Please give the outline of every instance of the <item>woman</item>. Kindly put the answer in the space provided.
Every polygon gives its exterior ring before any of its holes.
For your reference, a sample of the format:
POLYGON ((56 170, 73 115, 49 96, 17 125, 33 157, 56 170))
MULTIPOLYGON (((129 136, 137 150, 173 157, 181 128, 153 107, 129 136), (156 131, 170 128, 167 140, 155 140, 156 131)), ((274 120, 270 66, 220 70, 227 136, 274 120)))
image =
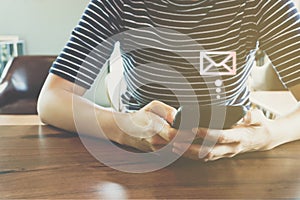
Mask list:
MULTIPOLYGON (((72 33, 71 38, 54 63, 40 95, 38 105, 38 112, 44 122, 66 130, 76 132, 75 116, 84 125, 85 134, 95 136, 99 134, 89 118, 95 112, 97 120, 108 138, 118 143, 135 147, 146 151, 155 149, 171 140, 178 132, 168 124, 172 123, 178 102, 198 103, 202 105, 249 105, 249 92, 246 82, 258 47, 267 53, 284 85, 293 93, 296 99, 300 101, 300 16, 291 0, 236 0, 162 0, 158 1, 144 0, 131 1, 127 0, 91 0, 79 23, 72 33), (135 112, 112 112, 81 97, 91 85, 101 70, 102 66, 109 57, 115 43, 119 40, 123 51, 124 75, 128 89, 121 95, 126 111, 139 110, 135 112), (200 60, 199 54, 204 51, 217 53, 226 52, 233 52, 236 57, 236 69, 233 74, 223 76, 219 74, 207 76, 199 71, 200 60), (149 120, 156 124, 149 128, 149 120), (71 102, 76 104, 75 112, 71 102)), ((193 130, 197 137, 217 140, 217 144, 206 153, 204 157, 198 156, 202 145, 198 144, 189 145, 182 142, 173 143, 173 152, 180 153, 186 149, 184 156, 195 159, 214 160, 224 157, 231 157, 241 152, 268 150, 284 143, 300 139, 300 108, 296 108, 293 112, 273 121, 268 120, 258 111, 249 111, 242 124, 231 129, 215 131, 198 127, 193 130)))

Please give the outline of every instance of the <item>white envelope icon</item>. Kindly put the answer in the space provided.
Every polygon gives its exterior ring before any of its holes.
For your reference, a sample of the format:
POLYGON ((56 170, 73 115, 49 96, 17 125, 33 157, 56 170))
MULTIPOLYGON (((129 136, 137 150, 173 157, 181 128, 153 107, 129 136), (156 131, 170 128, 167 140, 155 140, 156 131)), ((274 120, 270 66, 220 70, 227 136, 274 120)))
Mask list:
POLYGON ((236 52, 230 51, 201 51, 200 54, 200 75, 235 75, 236 73, 236 52), (220 62, 218 63, 211 58, 212 55, 224 55, 224 59, 220 62), (232 65, 228 67, 228 62, 232 63, 232 65))

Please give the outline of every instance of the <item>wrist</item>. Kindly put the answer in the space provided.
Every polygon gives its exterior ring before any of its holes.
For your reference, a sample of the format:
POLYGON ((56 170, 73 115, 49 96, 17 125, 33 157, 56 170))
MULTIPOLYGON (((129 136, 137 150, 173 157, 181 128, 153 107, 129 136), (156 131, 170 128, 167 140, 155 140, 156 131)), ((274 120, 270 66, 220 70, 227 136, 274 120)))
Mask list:
POLYGON ((299 122, 300 116, 300 109, 298 106, 297 108, 291 112, 274 120, 270 120, 268 124, 268 127, 270 131, 270 134, 273 139, 274 144, 278 145, 289 142, 295 141, 300 139, 300 126, 299 122))
POLYGON ((288 137, 283 130, 282 122, 279 120, 269 120, 265 125, 270 137, 269 146, 268 144, 268 149, 271 149, 282 144, 289 142, 289 138, 288 137))
POLYGON ((127 116, 127 113, 123 113, 117 112, 111 110, 103 109, 99 109, 97 113, 98 123, 100 127, 101 133, 102 131, 103 136, 110 140, 111 140, 120 144, 122 144, 124 143, 123 139, 124 133, 121 127, 120 126, 120 121, 124 120, 127 116))
POLYGON ((149 145, 147 141, 145 145, 145 141, 143 137, 140 137, 143 135, 143 131, 140 126, 142 125, 137 123, 139 122, 134 121, 136 118, 136 112, 132 113, 113 113, 113 123, 116 130, 116 134, 112 135, 110 139, 122 145, 130 146, 144 151, 150 151, 151 149, 149 145))
POLYGON ((279 145, 280 141, 279 143, 280 138, 278 138, 278 135, 276 129, 276 123, 275 125, 274 120, 270 120, 265 123, 264 123, 263 127, 264 126, 266 130, 264 131, 267 131, 269 138, 267 146, 267 149, 271 149, 279 145))
POLYGON ((124 145, 131 145, 127 143, 131 142, 129 140, 129 138, 130 134, 131 136, 131 132, 130 128, 132 127, 131 123, 131 119, 132 113, 118 113, 114 115, 114 124, 115 124, 118 141, 115 141, 118 143, 124 145))

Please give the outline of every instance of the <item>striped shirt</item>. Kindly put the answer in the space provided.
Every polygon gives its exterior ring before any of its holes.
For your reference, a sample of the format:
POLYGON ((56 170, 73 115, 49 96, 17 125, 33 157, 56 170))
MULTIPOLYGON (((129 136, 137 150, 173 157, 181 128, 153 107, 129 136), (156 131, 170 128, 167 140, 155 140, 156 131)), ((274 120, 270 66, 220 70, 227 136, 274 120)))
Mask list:
POLYGON ((111 55, 115 42, 119 41, 121 45, 125 80, 127 89, 122 94, 123 103, 130 109, 138 109, 155 99, 176 107, 180 104, 198 102, 204 105, 212 104, 231 105, 249 105, 249 92, 247 80, 255 59, 255 52, 259 48, 265 51, 284 85, 289 87, 300 83, 300 16, 292 0, 92 0, 88 5, 79 23, 74 29, 67 44, 51 68, 51 72, 88 89, 94 81, 104 64, 111 55), (229 75, 222 75, 229 69, 222 67, 233 65, 232 61, 233 57, 222 55, 212 55, 211 59, 201 60, 200 54, 209 52, 222 53, 234 52, 236 59, 236 73, 229 75), (221 63, 225 57, 225 63, 214 68, 218 72, 214 75, 207 75, 199 73, 201 63, 208 66, 212 60, 216 63, 221 63))

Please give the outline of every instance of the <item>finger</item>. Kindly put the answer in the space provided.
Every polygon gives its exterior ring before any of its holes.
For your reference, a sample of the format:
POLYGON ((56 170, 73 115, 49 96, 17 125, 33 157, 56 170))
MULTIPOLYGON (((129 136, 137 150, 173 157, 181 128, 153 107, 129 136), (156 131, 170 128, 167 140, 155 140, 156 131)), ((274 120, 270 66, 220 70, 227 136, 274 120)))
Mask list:
POLYGON ((154 114, 150 112, 148 112, 149 117, 148 124, 149 125, 143 127, 145 133, 149 133, 147 137, 148 138, 152 137, 153 136, 158 135, 160 136, 167 141, 169 141, 173 139, 176 136, 177 130, 173 128, 163 119, 157 115, 154 114))
POLYGON ((203 138, 207 136, 208 134, 209 129, 205 128, 194 128, 193 127, 192 132, 197 135, 194 135, 198 138, 203 138))
POLYGON ((221 145, 216 145, 213 147, 206 147, 201 145, 195 144, 190 145, 185 143, 174 143, 174 147, 172 150, 173 152, 183 156, 191 159, 198 160, 200 159, 206 161, 210 161, 217 160, 221 158, 229 157, 233 157, 239 153, 237 144, 221 145))
POLYGON ((156 151, 160 149, 165 146, 168 142, 164 140, 164 139, 157 135, 149 138, 142 138, 137 141, 138 140, 133 141, 134 143, 129 146, 131 146, 143 151, 146 152, 156 151))
POLYGON ((205 141, 209 141, 209 144, 220 143, 222 144, 227 143, 235 143, 240 142, 241 136, 242 135, 241 133, 242 129, 237 129, 239 128, 233 129, 220 130, 201 128, 194 128, 193 131, 196 135, 196 138, 201 138, 205 141))
POLYGON ((164 145, 168 143, 168 141, 167 141, 160 136, 159 135, 155 135, 155 136, 147 138, 142 138, 142 140, 145 140, 149 143, 153 145, 164 145))
MULTIPOLYGON (((152 145, 151 149, 153 150, 151 151, 157 151, 166 146, 164 145, 152 145)), ((159 155, 159 154, 158 153, 158 155, 159 155)))
POLYGON ((240 153, 239 148, 239 144, 235 143, 230 143, 232 144, 221 145, 219 144, 214 146, 207 155, 204 159, 206 161, 211 161, 216 160, 222 158, 228 157, 232 157, 240 153))
POLYGON ((177 154, 191 159, 198 160, 199 160, 199 157, 197 155, 198 149, 200 149, 200 145, 195 144, 190 146, 186 143, 175 143, 174 142, 172 151, 177 154))
POLYGON ((173 121, 177 111, 176 109, 162 102, 155 100, 145 106, 144 108, 145 110, 153 113, 161 117, 171 124, 173 121))
POLYGON ((130 137, 130 135, 127 139, 127 141, 126 145, 132 147, 133 147, 142 151, 147 152, 153 151, 152 146, 150 143, 145 140, 141 139, 137 139, 136 137, 130 137))
POLYGON ((191 159, 198 160, 203 158, 206 157, 209 152, 209 148, 207 148, 198 144, 191 144, 191 145, 187 143, 175 143, 174 142, 172 151, 177 154, 179 155, 183 155, 183 156, 191 159))
POLYGON ((213 142, 214 141, 218 142, 222 140, 224 140, 223 134, 223 130, 218 130, 203 128, 195 128, 191 130, 196 134, 196 138, 200 138, 208 140, 213 142))
POLYGON ((255 109, 251 109, 253 110, 248 111, 246 115, 245 114, 244 122, 245 124, 252 125, 260 125, 264 123, 267 119, 261 110, 255 109))
POLYGON ((174 139, 174 142, 179 142, 192 143, 195 138, 195 134, 193 132, 185 130, 180 130, 170 127, 170 129, 169 129, 167 134, 168 134, 169 141, 174 139))
POLYGON ((120 121, 124 124, 120 127, 122 127, 124 132, 135 137, 142 138, 149 138, 157 134, 168 127, 170 127, 168 123, 163 119, 155 114, 151 113, 152 112, 147 112, 143 110, 130 115, 130 123, 126 124, 126 121, 120 121), (135 134, 131 134, 132 131, 135 134))
POLYGON ((251 124, 257 124, 259 125, 264 123, 267 119, 262 111, 257 109, 255 109, 251 111, 251 124))
MULTIPOLYGON (((135 148, 141 151, 146 152, 151 152, 155 153, 155 151, 157 151, 164 147, 166 145, 152 145, 148 143, 143 144, 141 143, 139 144, 138 144, 133 148, 135 148)), ((156 154, 156 155, 160 155, 158 154, 160 153, 156 154)))
POLYGON ((242 123, 245 124, 251 124, 251 111, 247 111, 246 115, 243 117, 243 119, 242 123))
POLYGON ((165 124, 163 128, 158 132, 158 135, 162 137, 163 139, 167 141, 171 141, 177 134, 178 130, 175 129, 171 127, 170 126, 169 124, 165 124))

